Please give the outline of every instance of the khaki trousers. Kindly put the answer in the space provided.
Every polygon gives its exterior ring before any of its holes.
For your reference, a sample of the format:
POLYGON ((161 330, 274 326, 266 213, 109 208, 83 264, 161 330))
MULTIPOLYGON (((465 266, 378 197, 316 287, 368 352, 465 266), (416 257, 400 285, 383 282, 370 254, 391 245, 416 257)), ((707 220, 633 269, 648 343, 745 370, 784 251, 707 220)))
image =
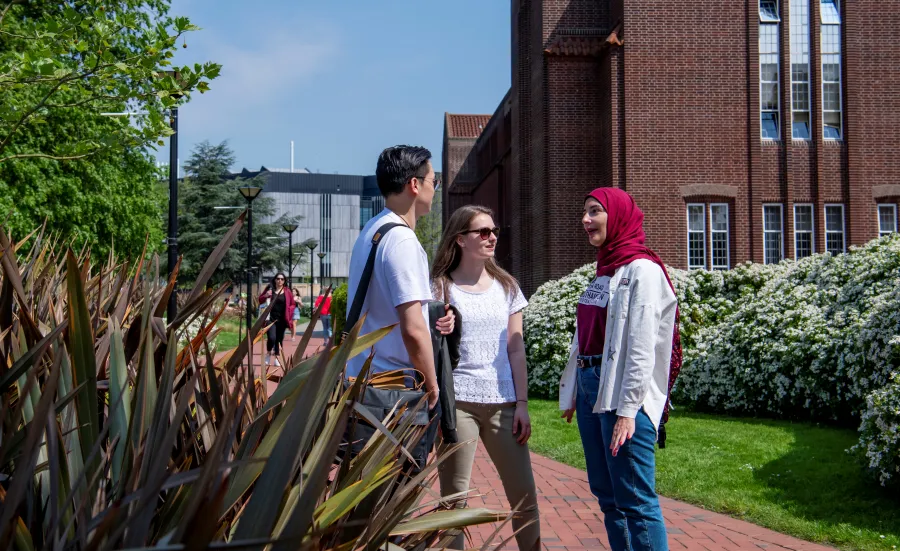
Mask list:
MULTIPOLYGON (((534 521, 516 535, 519 551, 532 551, 540 548, 540 532, 536 490, 528 446, 518 444, 512 430, 516 404, 480 404, 464 402, 456 402, 457 431, 460 444, 469 441, 439 466, 439 476, 442 496, 448 496, 468 491, 479 436, 496 468, 511 507, 518 507, 518 514, 512 521, 514 532, 530 521, 534 521)), ((454 549, 464 549, 464 536, 460 535, 450 547, 454 549)), ((442 454, 450 446, 441 441, 439 449, 442 454)))

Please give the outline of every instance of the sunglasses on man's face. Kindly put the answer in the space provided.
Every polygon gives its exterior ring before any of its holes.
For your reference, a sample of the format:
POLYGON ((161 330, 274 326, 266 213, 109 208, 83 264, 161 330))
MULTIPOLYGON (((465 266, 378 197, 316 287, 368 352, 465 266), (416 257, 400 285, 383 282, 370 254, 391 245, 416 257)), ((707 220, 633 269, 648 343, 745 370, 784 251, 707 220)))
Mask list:
POLYGON ((487 240, 492 232, 495 237, 499 237, 500 232, 500 228, 495 227, 493 228, 485 228, 470 230, 461 233, 464 233, 462 234, 478 233, 481 240, 487 240))

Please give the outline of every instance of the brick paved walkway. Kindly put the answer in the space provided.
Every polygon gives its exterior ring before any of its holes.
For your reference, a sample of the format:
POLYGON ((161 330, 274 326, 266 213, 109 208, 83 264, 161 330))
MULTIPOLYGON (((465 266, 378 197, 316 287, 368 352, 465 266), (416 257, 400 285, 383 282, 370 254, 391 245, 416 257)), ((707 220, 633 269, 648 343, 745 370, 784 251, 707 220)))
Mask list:
MULTIPOLYGON (((532 453, 532 463, 538 491, 543 548, 548 550, 571 551, 609 549, 599 505, 589 490, 586 473, 532 453)), ((670 550, 722 551, 766 549, 770 551, 833 551, 833 549, 793 538, 723 515, 706 511, 697 507, 667 498, 660 498, 669 536, 670 550)), ((479 446, 472 478, 472 487, 487 495, 469 500, 470 507, 509 508, 499 478, 483 447, 479 446)), ((480 546, 495 528, 491 526, 482 526, 472 530, 473 545, 480 546)), ((513 533, 511 527, 506 526, 494 543, 498 543, 513 533)), ((513 541, 506 549, 516 549, 513 541)))
MULTIPOLYGON (((589 489, 585 472, 532 453, 532 463, 538 490, 543 548, 547 550, 570 551, 609 549, 599 506, 589 489)), ((831 548, 799 540, 723 515, 706 511, 697 507, 667 498, 660 498, 669 536, 670 550, 719 551, 748 550, 787 551, 835 551, 831 548)), ((509 508, 500 480, 483 447, 479 446, 472 477, 472 487, 477 488, 482 495, 469 499, 470 506, 503 509, 509 508)), ((496 528, 493 524, 473 528, 471 534, 474 546, 480 547, 496 528)), ((298 329, 297 341, 291 341, 289 335, 284 339, 285 356, 293 354, 301 339, 298 329)), ((321 332, 317 331, 307 351, 312 352, 323 345, 321 332)), ((512 529, 507 524, 493 543, 497 544, 512 535, 512 529)), ((264 342, 257 345, 258 353, 264 351, 264 342)), ((274 390, 275 384, 269 381, 268 388, 270 393, 274 390)), ((513 540, 505 549, 517 549, 513 540)), ((255 364, 259 366, 259 357, 255 355, 255 364)))

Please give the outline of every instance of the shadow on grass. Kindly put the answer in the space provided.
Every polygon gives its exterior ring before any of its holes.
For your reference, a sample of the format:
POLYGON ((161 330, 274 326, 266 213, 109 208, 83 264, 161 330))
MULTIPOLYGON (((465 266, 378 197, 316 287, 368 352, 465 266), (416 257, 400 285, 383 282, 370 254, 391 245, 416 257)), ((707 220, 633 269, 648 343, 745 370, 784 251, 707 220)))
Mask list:
MULTIPOLYGON (((776 459, 767 462, 753 471, 754 478, 765 487, 770 500, 777 502, 797 516, 816 522, 823 522, 844 528, 851 540, 855 531, 861 537, 861 529, 885 535, 894 546, 900 538, 900 496, 880 486, 874 478, 867 473, 857 457, 846 452, 858 441, 855 431, 827 428, 804 424, 777 423, 778 427, 789 432, 793 439, 787 452, 776 459)), ((742 423, 764 425, 773 423, 751 419, 741 419, 742 423)))

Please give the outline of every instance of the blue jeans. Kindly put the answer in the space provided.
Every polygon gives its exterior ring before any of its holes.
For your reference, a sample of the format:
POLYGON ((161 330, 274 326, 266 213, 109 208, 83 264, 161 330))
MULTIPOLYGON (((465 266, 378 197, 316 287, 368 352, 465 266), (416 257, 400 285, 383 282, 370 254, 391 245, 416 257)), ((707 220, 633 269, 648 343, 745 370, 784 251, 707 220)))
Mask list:
POLYGON ((615 458, 610 449, 613 430, 618 418, 615 412, 593 413, 600 385, 599 367, 578 369, 576 409, 577 420, 585 454, 589 485, 599 502, 612 551, 668 551, 666 530, 655 487, 655 453, 656 431, 654 425, 642 408, 635 417, 635 433, 620 449, 615 458))
POLYGON ((326 339, 331 338, 332 334, 332 320, 331 315, 321 315, 320 317, 321 323, 322 321, 324 335, 326 339))

